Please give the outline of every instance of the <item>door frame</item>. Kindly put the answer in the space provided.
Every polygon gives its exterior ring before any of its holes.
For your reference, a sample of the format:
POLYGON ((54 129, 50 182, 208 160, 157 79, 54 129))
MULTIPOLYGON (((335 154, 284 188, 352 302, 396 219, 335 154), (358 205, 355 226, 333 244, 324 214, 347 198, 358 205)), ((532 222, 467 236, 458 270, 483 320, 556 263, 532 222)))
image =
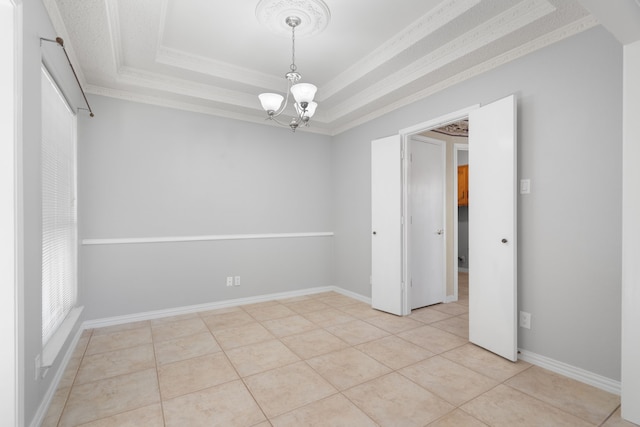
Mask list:
MULTIPOLYGON (((475 104, 464 108, 435 118, 407 128, 401 129, 399 133, 401 137, 401 147, 402 153, 408 153, 411 139, 413 135, 437 128, 463 119, 467 117, 471 111, 480 108, 480 104, 475 104)), ((406 285, 408 283, 410 268, 410 260, 409 229, 407 226, 407 221, 403 220, 402 229, 402 247, 401 251, 402 255, 401 259, 402 265, 402 282, 406 285)), ((409 199, 409 185, 410 179, 409 170, 410 160, 408 155, 403 155, 402 162, 402 217, 406 218, 410 212, 409 199)), ((409 315, 411 312, 410 292, 405 291, 402 296, 402 315, 409 315)))
MULTIPOLYGON (((446 190, 446 141, 431 137, 427 137, 419 134, 412 134, 407 138, 408 143, 406 152, 407 162, 407 214, 409 218, 409 226, 412 224, 411 217, 412 213, 411 198, 410 198, 412 182, 411 178, 413 165, 412 160, 411 142, 413 141, 438 145, 442 150, 442 156, 441 161, 443 169, 442 180, 443 191, 442 202, 442 218, 443 222, 442 226, 445 231, 441 244, 444 256, 441 267, 442 273, 442 302, 446 302, 447 274, 447 266, 446 221, 448 210, 446 202, 447 191, 446 190)), ((407 264, 408 268, 407 275, 407 301, 410 309, 413 305, 411 299, 413 294, 411 262, 410 251, 407 251, 407 264)), ((407 248, 411 248, 412 240, 411 226, 407 228, 407 239, 406 237, 407 248)))
POLYGON ((0 410, 8 425, 24 425, 24 390, 25 378, 23 358, 24 354, 24 323, 23 319, 24 297, 23 275, 24 269, 23 238, 22 181, 22 113, 21 97, 23 85, 22 68, 22 45, 23 23, 22 0, 1 0, 0 5, 0 19, 2 23, 0 30, 2 49, 8 52, 9 59, 0 69, 0 85, 3 94, 9 94, 0 103, 0 131, 3 143, 0 149, 3 167, 1 171, 0 188, 0 257, 1 261, 0 276, 2 287, 0 291, 0 319, 3 325, 0 335, 0 345, 7 350, 0 355, 0 377, 7 380, 0 384, 0 410))
MULTIPOLYGON (((458 223, 459 218, 458 215, 456 192, 458 187, 458 176, 454 169, 453 178, 453 185, 454 193, 452 210, 453 208, 453 222, 452 226, 453 230, 453 288, 454 293, 451 302, 458 301, 459 297, 459 292, 458 285, 459 287, 458 272, 459 268, 458 253, 459 248, 458 239, 459 234, 458 223)), ((454 168, 458 168, 458 155, 459 151, 469 151, 469 144, 455 143, 453 145, 453 154, 452 163, 454 168)))

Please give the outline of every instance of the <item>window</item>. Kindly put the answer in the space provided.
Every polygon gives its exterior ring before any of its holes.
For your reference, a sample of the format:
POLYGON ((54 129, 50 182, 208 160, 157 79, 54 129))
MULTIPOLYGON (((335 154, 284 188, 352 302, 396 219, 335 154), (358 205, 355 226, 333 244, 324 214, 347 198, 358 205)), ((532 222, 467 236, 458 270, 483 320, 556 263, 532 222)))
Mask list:
MULTIPOLYGON (((41 76, 42 104, 42 154, 41 164, 42 180, 42 343, 45 348, 52 338, 76 304, 77 294, 77 267, 76 168, 76 118, 56 84, 43 65, 41 76)), ((62 344, 54 351, 54 358, 62 344)), ((67 339, 64 335, 62 343, 67 339)))

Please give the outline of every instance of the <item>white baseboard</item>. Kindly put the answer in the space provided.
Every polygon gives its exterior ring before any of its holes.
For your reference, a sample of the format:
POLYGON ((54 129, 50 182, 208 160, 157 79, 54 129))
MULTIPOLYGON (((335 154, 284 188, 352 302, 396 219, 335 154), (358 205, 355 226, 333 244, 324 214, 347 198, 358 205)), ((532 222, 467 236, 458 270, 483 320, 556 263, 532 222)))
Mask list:
POLYGON ((269 294, 214 302, 188 306, 177 307, 168 309, 152 311, 114 317, 85 321, 80 328, 87 329, 98 328, 117 325, 127 323, 154 319, 217 309, 283 299, 315 294, 330 291, 334 291, 353 298, 370 304, 370 298, 333 286, 326 286, 286 292, 269 294))
POLYGON ((346 290, 335 286, 331 286, 332 290, 343 295, 347 296, 360 301, 366 303, 370 305, 371 303, 371 299, 370 297, 366 297, 364 296, 351 291, 346 290))
POLYGON ((548 370, 606 391, 617 395, 621 395, 621 382, 594 373, 532 352, 523 349, 519 349, 519 359, 548 370))

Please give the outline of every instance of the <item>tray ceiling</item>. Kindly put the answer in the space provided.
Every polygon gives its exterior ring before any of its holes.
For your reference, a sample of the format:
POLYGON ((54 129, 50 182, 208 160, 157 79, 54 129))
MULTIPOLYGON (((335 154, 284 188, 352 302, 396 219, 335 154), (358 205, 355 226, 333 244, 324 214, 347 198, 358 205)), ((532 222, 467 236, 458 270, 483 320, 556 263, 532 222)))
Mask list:
MULTIPOLYGON (((309 131, 330 134, 336 134, 468 78, 596 25, 597 21, 575 0, 348 0, 325 0, 332 14, 325 31, 310 37, 296 37, 296 62, 303 81, 317 84, 319 106, 309 131)), ((58 35, 63 38, 86 92, 161 105, 265 124, 265 115, 256 96, 265 91, 283 93, 286 88, 285 74, 291 61, 291 36, 278 34, 258 22, 256 15, 257 0, 212 1, 192 0, 44 0, 58 35)))

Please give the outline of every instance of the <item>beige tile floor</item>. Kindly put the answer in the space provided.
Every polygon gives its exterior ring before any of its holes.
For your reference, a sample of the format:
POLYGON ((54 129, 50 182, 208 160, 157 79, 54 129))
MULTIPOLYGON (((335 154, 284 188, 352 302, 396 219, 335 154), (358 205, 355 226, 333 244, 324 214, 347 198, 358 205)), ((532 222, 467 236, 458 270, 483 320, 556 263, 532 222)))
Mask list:
POLYGON ((620 420, 619 397, 523 362, 511 363, 468 343, 468 287, 465 275, 461 275, 459 301, 415 310, 409 317, 397 317, 376 311, 361 302, 333 292, 84 331, 48 411, 43 426, 181 426, 488 426, 618 426, 633 425, 620 420))

